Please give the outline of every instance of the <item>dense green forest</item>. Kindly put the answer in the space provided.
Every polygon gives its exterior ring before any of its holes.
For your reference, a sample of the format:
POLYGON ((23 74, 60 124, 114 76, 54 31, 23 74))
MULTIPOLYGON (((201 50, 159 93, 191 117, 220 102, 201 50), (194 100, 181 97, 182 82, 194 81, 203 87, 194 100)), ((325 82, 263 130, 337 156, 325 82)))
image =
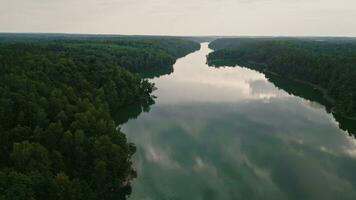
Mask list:
POLYGON ((329 101, 333 106, 333 111, 341 115, 347 116, 352 118, 356 118, 356 39, 352 38, 237 38, 233 39, 219 39, 212 42, 209 46, 216 51, 208 55, 208 63, 211 65, 226 65, 228 62, 230 66, 238 64, 258 70, 272 72, 281 76, 299 80, 312 85, 321 90, 329 101))
POLYGON ((79 57, 80 60, 85 55, 87 62, 105 63, 119 66, 127 69, 133 72, 143 74, 160 71, 171 72, 176 59, 200 48, 198 43, 187 40, 172 37, 144 36, 124 36, 120 37, 114 36, 76 35, 53 34, 0 34, 0 43, 7 48, 13 48, 22 49, 27 51, 35 49, 40 52, 49 51, 79 57))
POLYGON ((192 41, 165 37, 118 37, 110 36, 104 37, 96 36, 0 34, 0 200, 31 200, 54 199, 58 200, 123 199, 129 190, 125 185, 129 177, 136 176, 131 166, 131 157, 135 150, 135 146, 127 142, 125 135, 121 132, 113 118, 122 107, 133 105, 139 107, 152 103, 153 85, 136 73, 142 73, 163 68, 171 68, 176 59, 198 49, 200 45, 192 41))

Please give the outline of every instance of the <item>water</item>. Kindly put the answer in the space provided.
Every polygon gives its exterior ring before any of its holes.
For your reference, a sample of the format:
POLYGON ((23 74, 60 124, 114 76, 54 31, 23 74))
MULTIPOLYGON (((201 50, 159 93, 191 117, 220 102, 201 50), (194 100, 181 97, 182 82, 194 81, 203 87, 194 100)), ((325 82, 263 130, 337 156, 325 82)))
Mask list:
POLYGON ((135 119, 128 120, 122 127, 130 142, 135 143, 138 149, 133 159, 139 177, 133 181, 133 190, 129 200, 143 200, 192 199, 196 200, 265 199, 275 200, 280 199, 356 199, 356 141, 345 132, 341 130, 331 114, 327 113, 325 107, 315 102, 291 95, 275 86, 263 74, 241 67, 227 68, 214 68, 206 65, 206 55, 211 51, 205 42, 200 50, 178 60, 172 74, 152 79, 158 89, 154 92, 157 97, 156 104, 152 105, 150 111, 141 114, 135 119))

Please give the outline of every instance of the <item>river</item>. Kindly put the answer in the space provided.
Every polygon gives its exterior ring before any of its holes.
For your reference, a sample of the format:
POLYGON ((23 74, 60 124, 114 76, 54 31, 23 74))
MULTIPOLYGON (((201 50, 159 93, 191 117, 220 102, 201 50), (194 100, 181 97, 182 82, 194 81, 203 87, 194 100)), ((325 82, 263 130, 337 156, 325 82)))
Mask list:
POLYGON ((223 67, 217 68, 206 66, 206 55, 211 51, 204 42, 200 50, 176 61, 173 74, 151 79, 158 89, 154 93, 157 97, 155 104, 150 107, 150 111, 142 113, 136 118, 130 120, 122 125, 123 132, 127 134, 128 140, 137 146, 137 151, 133 158, 134 167, 139 175, 133 182, 130 200, 144 200, 191 199, 195 200, 268 199, 274 200, 281 199, 339 199, 356 199, 356 140, 340 128, 332 115, 326 111, 326 108, 318 103, 294 96, 275 86, 261 73, 242 67, 223 67))

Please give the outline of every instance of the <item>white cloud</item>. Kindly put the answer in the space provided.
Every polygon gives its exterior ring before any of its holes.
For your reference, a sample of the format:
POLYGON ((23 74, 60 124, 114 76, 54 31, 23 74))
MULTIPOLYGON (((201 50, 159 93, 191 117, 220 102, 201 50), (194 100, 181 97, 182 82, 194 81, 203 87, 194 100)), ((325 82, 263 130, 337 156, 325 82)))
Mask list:
POLYGON ((0 31, 7 32, 63 32, 86 33, 155 34, 186 35, 192 34, 243 35, 347 35, 356 36, 356 2, 352 0, 75 0, 60 0, 55 1, 41 0, 0 0, 0 31))

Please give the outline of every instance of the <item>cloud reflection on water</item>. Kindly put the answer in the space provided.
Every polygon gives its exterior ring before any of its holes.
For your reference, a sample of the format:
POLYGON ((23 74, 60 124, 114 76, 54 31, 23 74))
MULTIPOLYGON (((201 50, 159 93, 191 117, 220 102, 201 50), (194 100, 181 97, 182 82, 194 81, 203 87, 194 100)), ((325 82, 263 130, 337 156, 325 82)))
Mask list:
POLYGON ((288 94, 269 83, 262 74, 243 68, 210 68, 204 64, 205 54, 209 51, 205 45, 202 50, 178 61, 175 66, 175 71, 172 75, 154 79, 157 85, 157 103, 153 105, 150 112, 141 114, 137 119, 131 120, 123 126, 123 130, 131 141, 137 145, 139 151, 135 154, 134 163, 138 171, 138 178, 134 181, 132 199, 292 199, 356 199, 356 175, 356 142, 336 126, 332 118, 323 107, 313 106, 307 101, 288 94))

